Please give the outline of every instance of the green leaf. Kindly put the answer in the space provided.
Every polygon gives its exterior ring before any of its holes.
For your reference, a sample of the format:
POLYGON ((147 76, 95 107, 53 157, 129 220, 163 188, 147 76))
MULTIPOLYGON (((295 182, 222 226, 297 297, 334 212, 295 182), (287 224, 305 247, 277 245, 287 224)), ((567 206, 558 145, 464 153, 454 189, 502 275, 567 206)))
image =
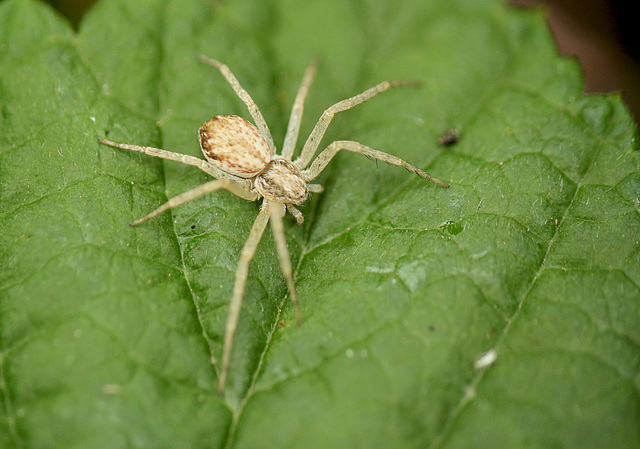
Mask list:
POLYGON ((501 1, 283 0, 98 2, 76 33, 50 9, 33 0, 4 0, 0 10, 0 448, 209 448, 222 447, 639 448, 640 442, 640 157, 635 126, 618 96, 583 96, 580 70, 574 62, 559 57, 541 14, 507 9, 501 1), (402 157, 453 185, 447 191, 401 170, 351 154, 339 154, 320 179, 326 190, 303 209, 307 220, 302 228, 287 220, 287 234, 301 300, 302 326, 296 327, 270 234, 266 234, 252 263, 225 395, 215 392, 224 327, 237 259, 258 207, 224 192, 198 199, 133 229, 126 224, 208 178, 195 168, 98 145, 99 137, 198 155, 197 128, 216 114, 249 114, 215 68, 198 63, 199 52, 226 62, 260 107, 278 143, 283 139, 290 107, 303 71, 315 55, 323 61, 308 99, 301 135, 306 136, 325 107, 386 79, 419 79, 421 88, 395 89, 335 118, 324 142, 349 138, 402 157), (453 127, 461 141, 447 148, 438 145, 438 137, 453 127))

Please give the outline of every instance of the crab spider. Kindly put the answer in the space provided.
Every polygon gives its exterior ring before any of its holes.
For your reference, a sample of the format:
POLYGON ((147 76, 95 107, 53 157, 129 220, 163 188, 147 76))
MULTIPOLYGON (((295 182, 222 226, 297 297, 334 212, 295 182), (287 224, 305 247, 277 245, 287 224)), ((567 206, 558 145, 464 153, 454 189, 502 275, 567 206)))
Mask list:
POLYGON ((226 383, 234 337, 238 324, 249 265, 268 223, 271 223, 278 256, 298 325, 301 320, 291 261, 284 232, 283 217, 288 210, 300 225, 305 219, 297 207, 306 201, 310 193, 322 193, 322 186, 311 183, 339 151, 344 150, 360 154, 404 168, 413 173, 446 188, 447 184, 399 158, 353 141, 342 140, 331 143, 311 162, 322 139, 335 114, 350 109, 391 88, 409 83, 384 81, 350 98, 340 101, 324 111, 306 141, 298 158, 292 159, 299 133, 305 99, 317 69, 317 64, 311 64, 305 73, 294 102, 281 154, 277 154, 271 133, 258 107, 227 66, 216 60, 200 55, 201 61, 216 66, 246 106, 255 124, 235 115, 221 115, 213 117, 203 124, 199 131, 200 143, 204 159, 151 147, 120 143, 99 139, 100 143, 194 166, 215 178, 195 188, 170 199, 151 213, 132 222, 132 226, 138 225, 166 211, 206 194, 223 189, 245 200, 254 201, 263 200, 260 210, 241 252, 235 275, 235 281, 225 330, 221 368, 217 388, 223 392, 226 383))

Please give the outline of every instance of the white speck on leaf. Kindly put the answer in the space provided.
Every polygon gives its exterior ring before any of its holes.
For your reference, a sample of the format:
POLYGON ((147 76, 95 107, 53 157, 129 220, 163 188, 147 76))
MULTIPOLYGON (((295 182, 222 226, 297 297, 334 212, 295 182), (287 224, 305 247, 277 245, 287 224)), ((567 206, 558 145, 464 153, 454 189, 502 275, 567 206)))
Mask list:
POLYGON ((486 368, 491 365, 496 361, 497 357, 497 352, 493 349, 491 349, 478 358, 474 363, 474 368, 478 370, 486 368))

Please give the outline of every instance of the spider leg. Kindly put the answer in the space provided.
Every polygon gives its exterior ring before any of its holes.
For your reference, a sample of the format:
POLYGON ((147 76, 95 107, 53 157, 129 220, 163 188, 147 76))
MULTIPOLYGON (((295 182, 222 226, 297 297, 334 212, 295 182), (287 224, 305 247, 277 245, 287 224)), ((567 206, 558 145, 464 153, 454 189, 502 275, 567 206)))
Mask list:
POLYGON ((318 60, 314 59, 310 65, 306 70, 299 88, 293 105, 283 146, 282 152, 282 156, 291 161, 297 141, 304 109, 304 102, 309 90, 309 88, 317 71, 318 65, 318 60))
POLYGON ((300 225, 304 223, 304 217, 302 213, 294 206, 291 204, 287 204, 286 207, 287 209, 292 215, 296 220, 297 224, 300 225))
POLYGON ((265 202, 261 208, 259 213, 251 229, 248 237, 243 247, 237 267, 235 277, 235 281, 226 324, 223 349, 221 371, 218 383, 218 389, 221 393, 224 390, 229 367, 233 340, 238 324, 243 298, 244 291, 248 275, 249 264, 254 255, 270 217, 272 211, 265 202))
POLYGON ((319 184, 308 184, 307 187, 309 191, 309 192, 316 193, 322 193, 324 190, 323 186, 319 184))
POLYGON ((224 189, 242 198, 253 202, 259 198, 258 194, 230 180, 224 179, 222 180, 215 180, 207 182, 195 188, 174 197, 170 199, 165 203, 147 215, 130 223, 131 226, 135 226, 155 217, 164 212, 209 193, 222 189, 224 189))
POLYGON ((301 317, 299 309, 298 300, 293 273, 292 265, 284 231, 283 218, 285 211, 283 205, 269 202, 267 206, 271 208, 271 215, 270 220, 280 264, 284 276, 286 281, 291 301, 295 311, 297 325, 300 326, 301 322, 301 317))
POLYGON ((316 151, 328 127, 336 113, 348 110, 393 87, 405 86, 415 84, 415 82, 406 81, 396 82, 385 81, 370 88, 359 94, 341 101, 333 105, 324 111, 305 143, 300 156, 294 163, 300 169, 306 168, 316 151))
POLYGON ((199 58, 202 62, 212 65, 219 69, 222 74, 234 90, 239 98, 244 102, 258 129, 265 139, 266 139, 272 154, 275 154, 275 147, 271 133, 267 124, 258 107, 246 90, 244 90, 235 76, 226 65, 214 59, 208 57, 204 55, 200 55, 199 58))
POLYGON ((311 165, 309 169, 302 171, 303 179, 307 182, 312 180, 320 174, 334 156, 341 150, 345 150, 361 154, 393 165, 402 167, 415 174, 421 177, 432 181, 448 189, 448 184, 438 179, 433 177, 420 169, 397 157, 392 155, 366 146, 360 143, 352 141, 334 141, 326 148, 321 152, 311 165))
POLYGON ((226 173, 217 168, 205 160, 192 156, 147 146, 143 146, 114 142, 109 140, 100 138, 97 142, 114 147, 143 153, 151 156, 174 161, 193 166, 218 179, 230 179, 247 188, 251 185, 248 180, 226 173))

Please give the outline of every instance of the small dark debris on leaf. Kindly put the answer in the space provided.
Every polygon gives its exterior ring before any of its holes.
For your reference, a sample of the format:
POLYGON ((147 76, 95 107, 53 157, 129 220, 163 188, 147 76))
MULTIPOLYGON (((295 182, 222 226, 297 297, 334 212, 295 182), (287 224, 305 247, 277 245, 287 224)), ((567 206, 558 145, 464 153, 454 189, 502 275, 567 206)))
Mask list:
POLYGON ((455 129, 450 129, 440 136, 438 141, 441 146, 448 147, 452 146, 460 140, 460 136, 459 132, 455 129))
POLYGON ((191 229, 195 229, 196 225, 194 224, 195 225, 191 225, 191 229))

